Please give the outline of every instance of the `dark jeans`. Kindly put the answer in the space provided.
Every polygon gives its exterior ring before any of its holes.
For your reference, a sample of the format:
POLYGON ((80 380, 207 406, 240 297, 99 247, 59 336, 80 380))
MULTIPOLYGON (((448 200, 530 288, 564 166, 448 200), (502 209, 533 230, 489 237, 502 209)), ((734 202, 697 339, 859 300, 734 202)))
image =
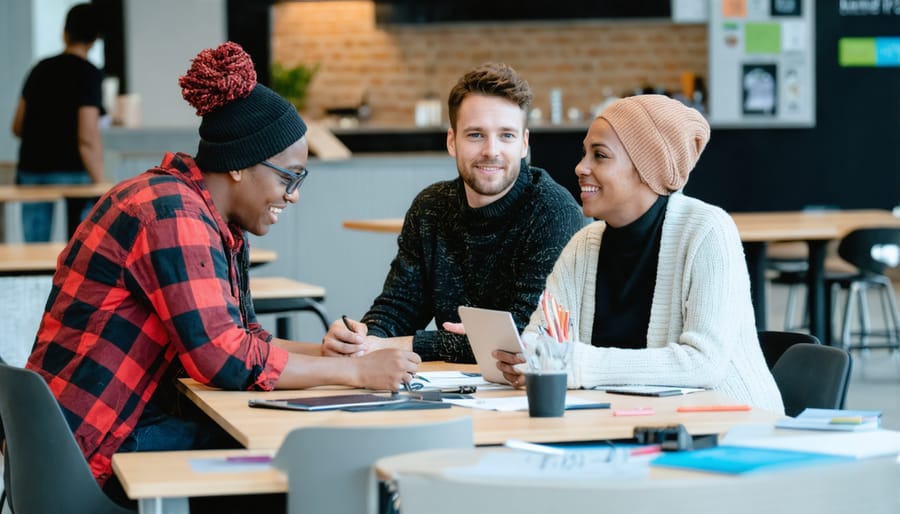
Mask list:
MULTIPOLYGON (((26 202, 21 205, 23 232, 23 241, 28 242, 43 242, 50 241, 54 209, 54 204, 50 202, 26 202)), ((16 177, 16 183, 20 185, 49 185, 72 184, 88 184, 92 181, 86 171, 32 172, 18 170, 16 177)), ((81 211, 81 219, 85 219, 93 203, 85 201, 81 211)), ((67 239, 71 234, 66 234, 67 239)))
MULTIPOLYGON (((187 450, 241 448, 239 444, 215 423, 196 409, 187 413, 186 419, 163 413, 152 404, 149 403, 136 428, 120 447, 119 452, 150 451, 182 451, 187 450)), ((286 496, 283 494, 190 498, 191 514, 204 513, 251 512, 277 513, 286 511, 286 496)), ((117 503, 129 508, 137 509, 136 502, 128 498, 116 476, 112 475, 103 488, 106 494, 117 503)))

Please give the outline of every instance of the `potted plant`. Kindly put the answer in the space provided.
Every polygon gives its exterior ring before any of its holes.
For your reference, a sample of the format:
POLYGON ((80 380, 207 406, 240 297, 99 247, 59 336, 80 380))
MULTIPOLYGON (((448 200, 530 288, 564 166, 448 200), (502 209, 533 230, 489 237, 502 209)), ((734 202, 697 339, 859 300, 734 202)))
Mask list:
POLYGON ((293 67, 286 67, 277 62, 272 64, 271 71, 271 89, 282 96, 294 105, 298 111, 304 110, 308 85, 319 68, 318 64, 310 66, 301 63, 293 67))

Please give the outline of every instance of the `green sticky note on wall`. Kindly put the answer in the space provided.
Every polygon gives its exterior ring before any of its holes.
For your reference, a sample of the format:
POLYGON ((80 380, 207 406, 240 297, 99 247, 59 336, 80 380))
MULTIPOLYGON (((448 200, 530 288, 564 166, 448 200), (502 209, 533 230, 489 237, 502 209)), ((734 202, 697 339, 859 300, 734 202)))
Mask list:
POLYGON ((746 23, 744 28, 745 34, 745 54, 777 54, 781 52, 781 27, 779 23, 746 23))
POLYGON ((845 38, 839 38, 839 53, 838 58, 840 67, 858 67, 862 66, 867 67, 875 66, 876 62, 876 42, 875 38, 845 38))

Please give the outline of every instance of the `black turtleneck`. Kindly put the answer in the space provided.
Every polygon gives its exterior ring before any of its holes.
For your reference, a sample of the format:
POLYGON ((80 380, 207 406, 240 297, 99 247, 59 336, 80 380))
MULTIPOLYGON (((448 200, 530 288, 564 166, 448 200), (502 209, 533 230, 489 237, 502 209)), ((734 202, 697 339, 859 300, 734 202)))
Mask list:
POLYGON ((653 293, 655 287, 662 229, 668 198, 661 195, 646 213, 630 224, 619 228, 607 226, 604 231, 599 252, 596 283, 595 310, 591 343, 597 347, 645 348, 653 293))

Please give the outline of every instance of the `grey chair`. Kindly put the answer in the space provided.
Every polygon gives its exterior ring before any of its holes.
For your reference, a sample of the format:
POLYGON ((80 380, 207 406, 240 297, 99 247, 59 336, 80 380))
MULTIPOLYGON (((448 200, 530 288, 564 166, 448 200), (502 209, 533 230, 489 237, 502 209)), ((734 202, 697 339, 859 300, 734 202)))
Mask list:
POLYGON ((775 364, 778 360, 789 347, 798 343, 821 344, 818 338, 810 334, 805 333, 774 331, 759 331, 758 336, 762 351, 769 369, 772 370, 775 364))
POLYGON ((12 512, 19 514, 38 513, 71 514, 125 514, 133 511, 120 507, 109 499, 96 482, 78 446, 57 402, 43 378, 33 371, 0 364, 0 418, 5 433, 6 449, 4 453, 4 483, 7 500, 12 512))
POLYGON ((772 374, 782 396, 786 415, 795 417, 806 408, 823 408, 836 409, 843 408, 849 384, 852 364, 849 352, 839 348, 818 344, 798 343, 787 348, 772 369, 772 374))
POLYGON ((357 514, 375 513, 378 504, 377 483, 373 469, 374 463, 381 457, 429 449, 450 448, 473 448, 472 422, 470 416, 454 420, 430 424, 402 425, 370 427, 318 427, 298 428, 289 433, 273 460, 273 466, 284 471, 288 477, 288 514, 308 513, 357 514))

